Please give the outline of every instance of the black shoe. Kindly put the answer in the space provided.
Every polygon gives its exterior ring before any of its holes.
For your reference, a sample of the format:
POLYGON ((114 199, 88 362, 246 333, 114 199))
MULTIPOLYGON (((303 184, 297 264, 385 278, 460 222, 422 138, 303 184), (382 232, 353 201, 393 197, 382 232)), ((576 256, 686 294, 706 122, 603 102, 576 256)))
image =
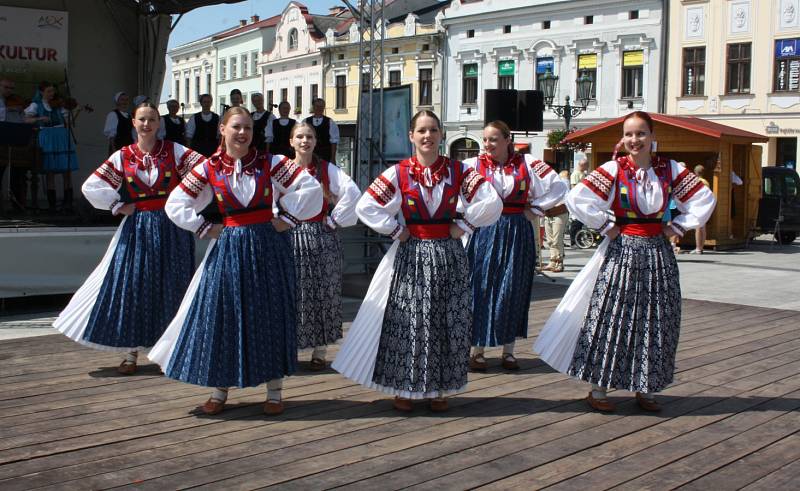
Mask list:
POLYGON ((50 212, 55 212, 56 210, 56 191, 54 190, 48 190, 47 193, 47 197, 49 209, 50 212))
POLYGON ((73 189, 66 189, 64 192, 63 209, 68 212, 73 212, 73 189))

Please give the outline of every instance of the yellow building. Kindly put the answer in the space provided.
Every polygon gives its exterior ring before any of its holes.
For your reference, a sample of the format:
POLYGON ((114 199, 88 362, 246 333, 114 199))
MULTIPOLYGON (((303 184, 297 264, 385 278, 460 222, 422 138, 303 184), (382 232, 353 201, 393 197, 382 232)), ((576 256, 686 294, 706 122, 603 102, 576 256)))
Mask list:
POLYGON ((695 116, 767 136, 769 140, 762 153, 762 165, 794 165, 797 160, 797 139, 800 134, 800 0, 670 0, 669 48, 666 113, 695 116))
MULTIPOLYGON (((422 109, 429 109, 439 114, 441 110, 441 59, 442 33, 437 29, 435 17, 439 9, 419 16, 413 13, 398 21, 389 23, 386 27, 386 36, 383 42, 384 70, 384 87, 411 85, 412 113, 422 109)), ((358 111, 360 84, 362 77, 367 81, 371 80, 368 73, 359 73, 359 34, 356 24, 351 24, 349 30, 336 37, 329 31, 327 46, 321 49, 324 57, 325 99, 327 103, 327 114, 338 123, 342 136, 354 135, 358 111)), ((368 39, 365 39, 365 49, 369 49, 368 39)))

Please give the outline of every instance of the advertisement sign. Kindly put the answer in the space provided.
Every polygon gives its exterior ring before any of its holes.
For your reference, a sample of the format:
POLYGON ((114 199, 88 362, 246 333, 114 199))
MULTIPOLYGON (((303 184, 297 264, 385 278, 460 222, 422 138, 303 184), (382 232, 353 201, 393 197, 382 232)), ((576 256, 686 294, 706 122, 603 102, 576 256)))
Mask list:
POLYGON ((536 64, 536 74, 545 74, 548 70, 552 73, 554 73, 554 59, 551 57, 547 57, 543 58, 538 58, 536 64))
POLYGON ((68 40, 68 17, 67 12, 0 6, 0 74, 15 81, 17 86, 17 93, 24 96, 33 95, 34 89, 42 80, 59 84, 64 81, 67 66, 68 40))
POLYGON ((643 50, 639 50, 637 51, 627 51, 623 53, 623 66, 642 66, 644 59, 643 50))
POLYGON ((512 60, 503 60, 499 62, 498 71, 499 76, 514 76, 515 72, 515 62, 512 60))
POLYGON ((578 69, 593 69, 597 68, 597 54, 582 54, 584 55, 579 55, 578 60, 578 69))

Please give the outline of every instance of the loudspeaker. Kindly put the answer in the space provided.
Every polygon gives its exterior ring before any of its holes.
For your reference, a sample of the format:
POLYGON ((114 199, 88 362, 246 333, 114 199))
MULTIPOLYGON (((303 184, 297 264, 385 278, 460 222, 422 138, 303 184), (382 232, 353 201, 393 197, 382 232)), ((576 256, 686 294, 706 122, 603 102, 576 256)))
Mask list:
POLYGON ((544 104, 542 92, 530 90, 520 91, 513 89, 485 89, 484 94, 484 106, 485 124, 495 120, 501 120, 508 124, 512 131, 543 131, 543 118, 544 104))
POLYGON ((517 122, 517 131, 533 131, 538 132, 543 131, 543 119, 544 103, 543 92, 531 90, 518 91, 517 122))

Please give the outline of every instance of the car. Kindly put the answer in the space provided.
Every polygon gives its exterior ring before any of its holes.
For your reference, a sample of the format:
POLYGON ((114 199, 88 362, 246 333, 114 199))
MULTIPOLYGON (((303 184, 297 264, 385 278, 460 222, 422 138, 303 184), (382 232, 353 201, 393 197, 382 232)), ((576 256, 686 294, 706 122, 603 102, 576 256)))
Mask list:
POLYGON ((762 195, 760 199, 756 227, 764 233, 774 233, 777 241, 782 244, 788 244, 794 241, 800 232, 800 182, 800 178, 794 169, 786 167, 770 167, 762 167, 762 195), (775 225, 779 218, 783 217, 778 226, 775 225))

